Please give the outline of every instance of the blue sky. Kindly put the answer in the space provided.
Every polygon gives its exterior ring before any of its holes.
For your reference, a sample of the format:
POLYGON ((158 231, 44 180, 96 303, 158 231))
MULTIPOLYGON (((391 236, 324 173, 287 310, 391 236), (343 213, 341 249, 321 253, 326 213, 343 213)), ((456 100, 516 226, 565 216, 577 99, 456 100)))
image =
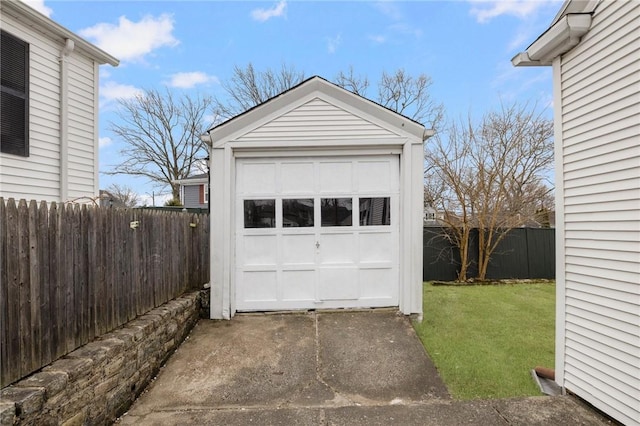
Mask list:
MULTIPOLYGON (((109 130, 109 124, 115 119, 116 98, 132 97, 142 89, 170 87, 174 90, 223 96, 220 82, 230 78, 234 65, 244 66, 251 62, 257 70, 280 67, 284 62, 309 76, 319 75, 329 80, 352 65, 356 74, 367 75, 373 85, 383 71, 392 72, 401 67, 414 76, 424 73, 432 78, 431 95, 435 101, 443 104, 449 119, 465 117, 470 114, 476 119, 487 111, 517 100, 547 107, 551 116, 552 84, 550 67, 513 68, 509 59, 525 48, 548 27, 562 3, 557 0, 385 1, 175 1, 92 1, 37 0, 27 2, 63 26, 92 42, 120 60, 119 67, 102 66, 100 78, 100 167, 102 172, 119 161, 120 142, 109 130)), ((145 198, 160 190, 144 179, 125 176, 110 176, 100 173, 100 188, 106 188, 112 183, 127 184, 145 198)))

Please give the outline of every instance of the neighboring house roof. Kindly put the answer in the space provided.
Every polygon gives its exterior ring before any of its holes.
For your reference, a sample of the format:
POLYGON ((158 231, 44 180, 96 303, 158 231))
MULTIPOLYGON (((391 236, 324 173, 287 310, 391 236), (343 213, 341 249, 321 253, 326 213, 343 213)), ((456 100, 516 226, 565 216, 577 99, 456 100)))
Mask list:
POLYGON ((187 185, 194 185, 198 184, 207 183, 209 182, 209 175, 206 173, 202 173, 204 174, 199 174, 190 176, 186 178, 175 180, 173 182, 184 186, 187 185))
POLYGON ((97 62, 101 64, 109 64, 116 67, 119 63, 119 60, 65 28, 21 1, 17 0, 1 0, 2 13, 11 14, 13 17, 29 26, 34 26, 46 33, 50 36, 59 39, 62 44, 67 40, 72 40, 75 44, 75 49, 82 51, 97 62))
POLYGON ((246 131, 251 127, 259 127, 271 116, 277 114, 281 109, 292 106, 296 100, 311 95, 316 92, 322 92, 356 109, 367 113, 374 117, 423 140, 433 135, 433 130, 426 130, 422 124, 377 103, 347 90, 319 76, 314 76, 306 80, 274 97, 208 130, 208 134, 201 137, 204 142, 210 145, 218 145, 221 140, 232 139, 237 132, 246 131))
POLYGON ((122 208, 126 207, 122 201, 107 190, 100 190, 99 199, 99 203, 100 207, 113 207, 122 208))

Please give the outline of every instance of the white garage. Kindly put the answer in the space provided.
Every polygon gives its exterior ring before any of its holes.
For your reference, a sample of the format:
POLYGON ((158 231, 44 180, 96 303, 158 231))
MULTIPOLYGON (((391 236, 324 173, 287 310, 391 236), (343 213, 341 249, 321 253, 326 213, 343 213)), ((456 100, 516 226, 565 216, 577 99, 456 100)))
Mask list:
POLYGON ((203 138, 210 146, 211 170, 211 318, 229 318, 237 312, 312 309, 398 307, 405 314, 422 313, 422 268, 423 142, 429 134, 422 125, 361 97, 342 89, 319 77, 313 77, 278 96, 214 128, 203 138))

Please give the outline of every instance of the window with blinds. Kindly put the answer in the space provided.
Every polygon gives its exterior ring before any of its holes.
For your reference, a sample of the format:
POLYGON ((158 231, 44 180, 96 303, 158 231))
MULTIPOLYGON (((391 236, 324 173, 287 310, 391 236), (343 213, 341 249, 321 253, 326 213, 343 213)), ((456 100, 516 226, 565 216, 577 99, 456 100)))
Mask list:
POLYGON ((28 106, 29 44, 4 31, 1 31, 0 62, 0 150, 3 153, 25 156, 29 156, 28 125, 28 106))

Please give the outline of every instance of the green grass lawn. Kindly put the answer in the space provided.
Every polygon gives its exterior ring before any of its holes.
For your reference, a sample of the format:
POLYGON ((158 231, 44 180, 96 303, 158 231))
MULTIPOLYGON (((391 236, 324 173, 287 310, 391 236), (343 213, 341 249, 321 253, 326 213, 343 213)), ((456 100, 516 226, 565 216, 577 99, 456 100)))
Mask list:
POLYGON ((462 286, 436 286, 426 283, 424 287, 424 321, 414 323, 415 329, 440 373, 452 396, 456 399, 478 399, 541 395, 538 387, 531 376, 531 371, 535 366, 554 367, 555 285, 551 283, 462 286))

